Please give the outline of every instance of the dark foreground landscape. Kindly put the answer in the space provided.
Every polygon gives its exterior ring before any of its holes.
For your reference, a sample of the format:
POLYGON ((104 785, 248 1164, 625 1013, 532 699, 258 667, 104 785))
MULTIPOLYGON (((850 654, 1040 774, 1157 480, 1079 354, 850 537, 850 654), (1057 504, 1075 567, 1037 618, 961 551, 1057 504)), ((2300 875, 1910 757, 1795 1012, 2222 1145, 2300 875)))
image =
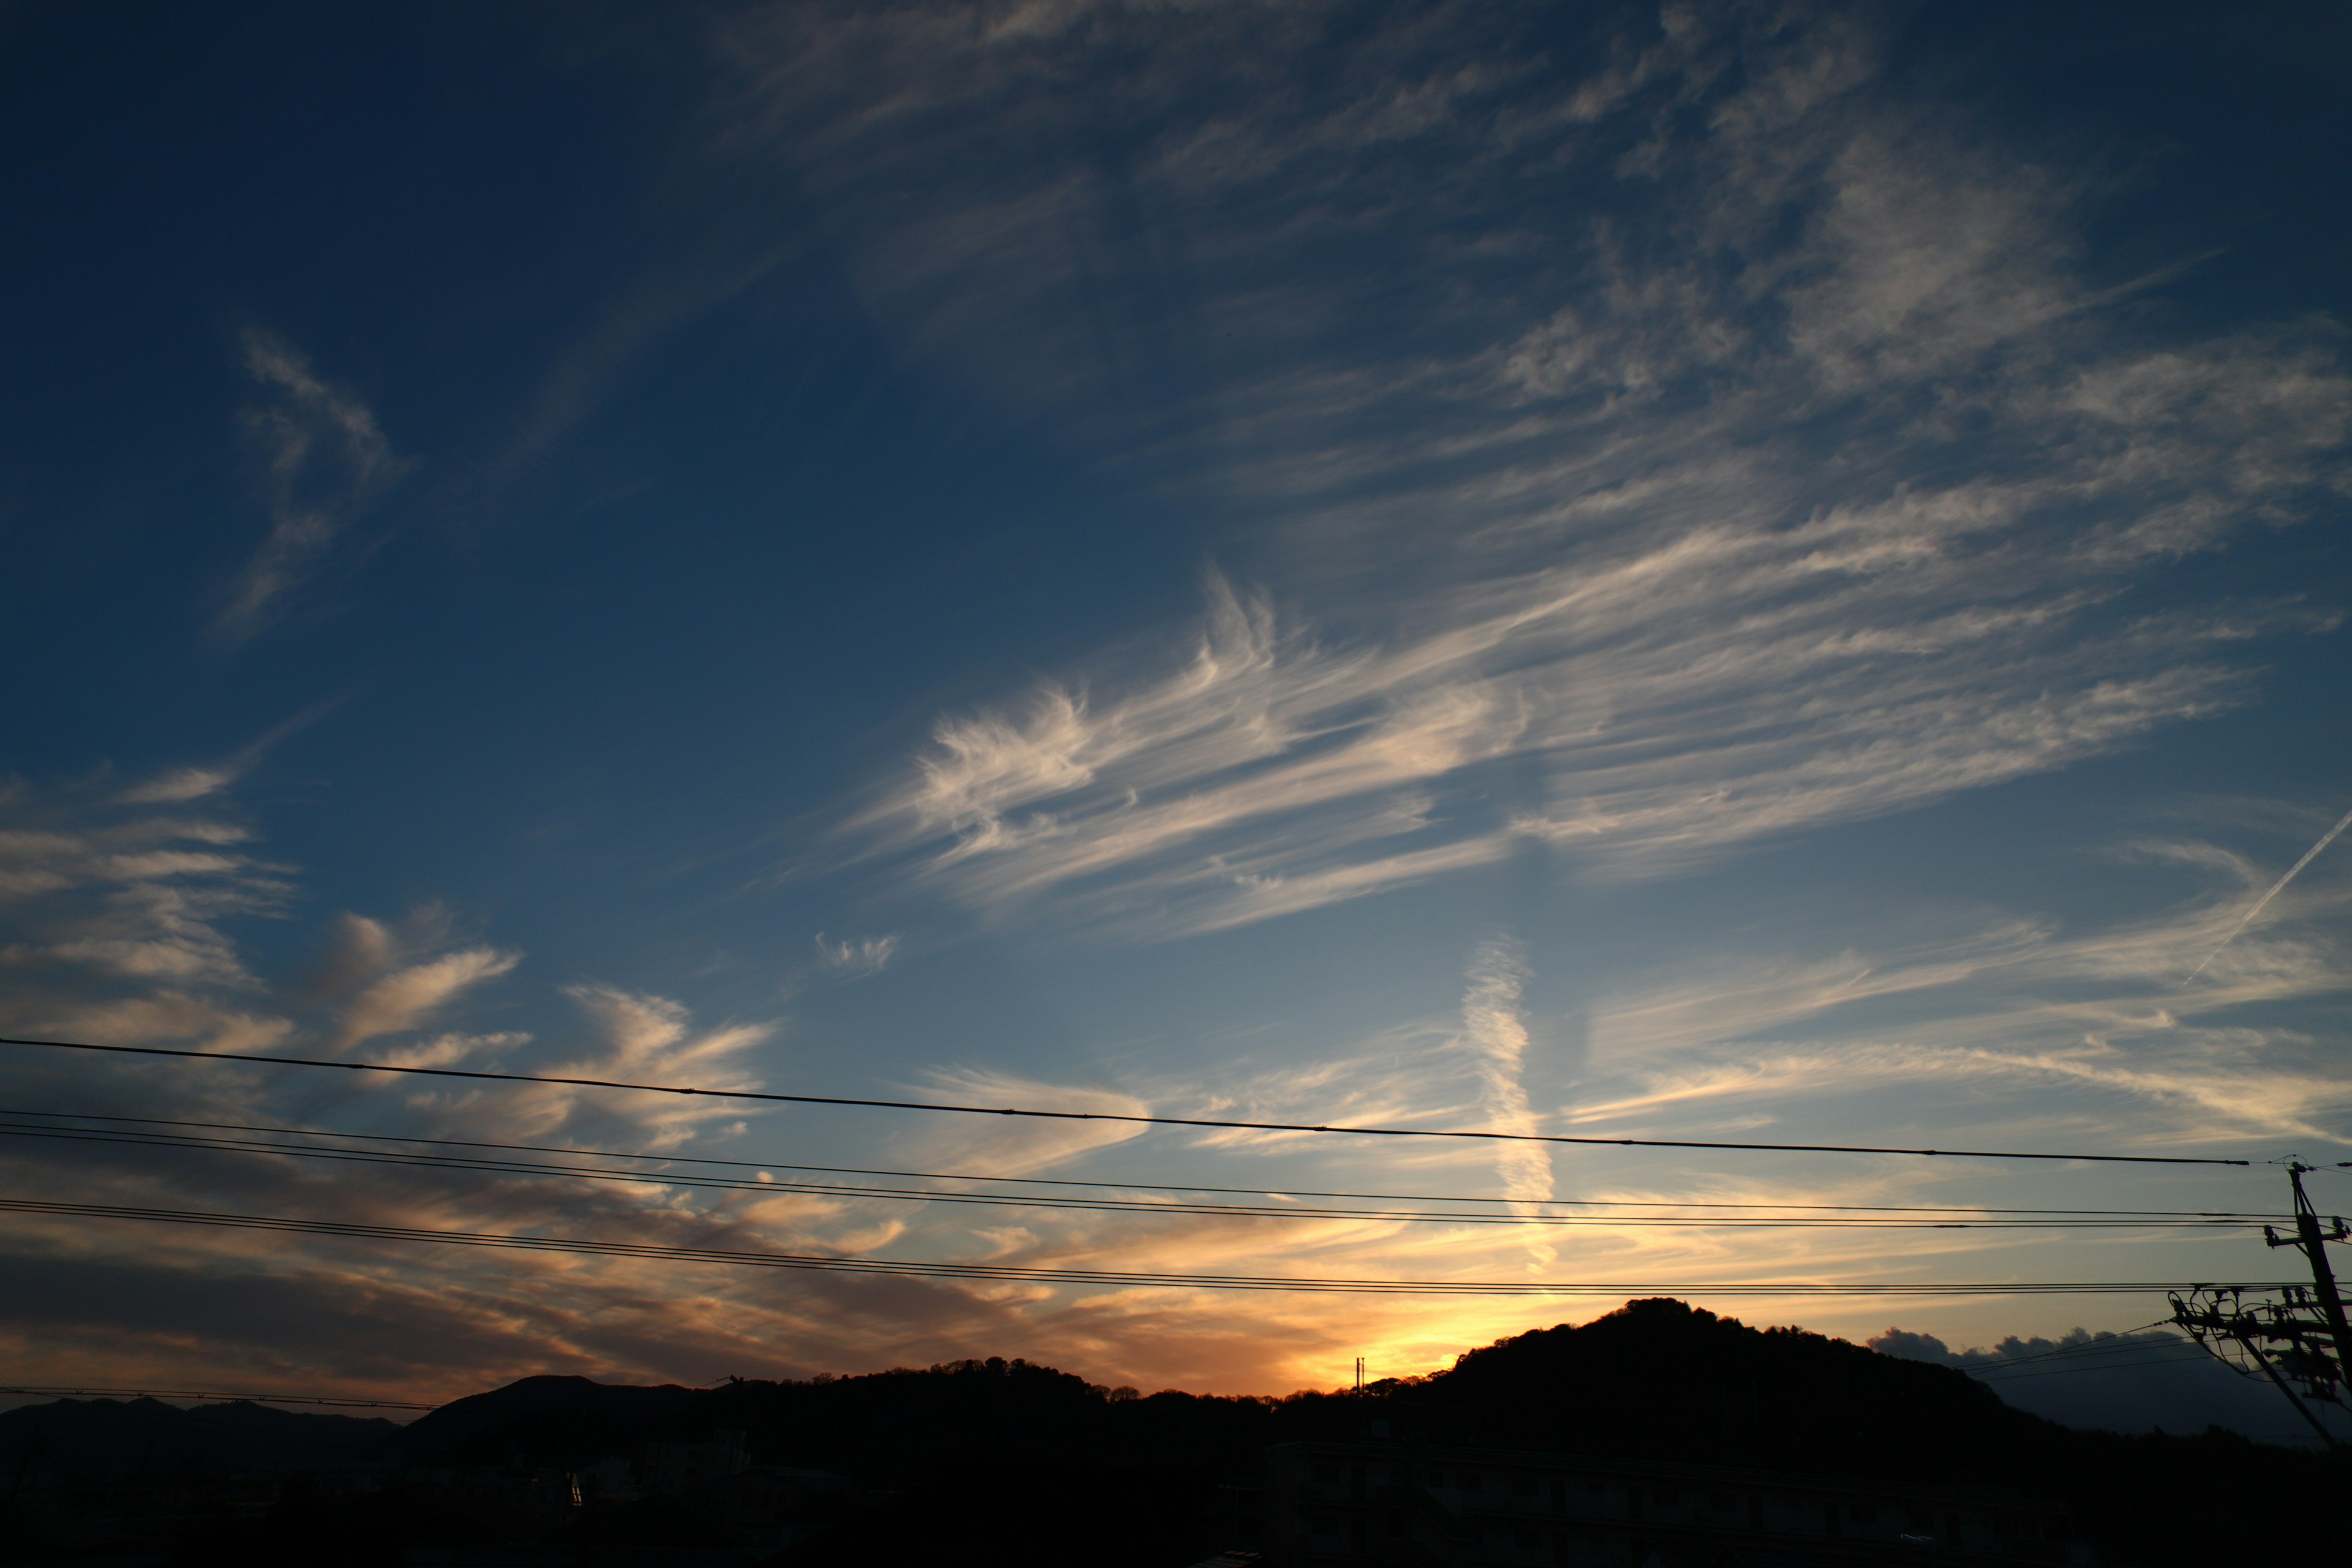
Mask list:
POLYGON ((2127 1436, 2073 1431, 2011 1408, 1963 1374, 1788 1328, 1759 1331, 1672 1300, 1645 1300, 1581 1327, 1536 1331, 1464 1355, 1450 1371, 1353 1392, 1256 1398, 1108 1390, 1045 1366, 995 1359, 801 1383, 738 1382, 714 1389, 601 1385, 581 1378, 535 1377, 448 1405, 408 1425, 231 1404, 185 1410, 153 1401, 64 1400, 0 1415, 0 1471, 8 1486, 0 1561, 196 1564, 352 1563, 703 1565, 1131 1564, 1565 1563, 1626 1568, 1946 1562, 2154 1564, 2265 1560, 2339 1551, 2352 1471, 2343 1457, 2263 1447, 2229 1434, 2127 1436))

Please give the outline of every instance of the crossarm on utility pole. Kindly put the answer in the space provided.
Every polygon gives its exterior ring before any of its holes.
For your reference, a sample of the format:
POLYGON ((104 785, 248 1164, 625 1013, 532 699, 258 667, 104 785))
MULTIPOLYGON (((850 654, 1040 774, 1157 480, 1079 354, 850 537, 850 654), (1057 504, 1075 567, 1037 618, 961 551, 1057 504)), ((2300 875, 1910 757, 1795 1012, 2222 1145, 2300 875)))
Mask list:
POLYGON ((2323 1229, 2300 1178, 2310 1168, 2292 1162, 2288 1167, 2294 1194, 2296 1234, 2292 1243, 2273 1240, 2271 1245, 2293 1245, 2305 1253, 2313 1273, 2315 1293, 2335 1347, 2337 1384, 2352 1394, 2352 1331, 2325 1247, 2329 1239, 2343 1239, 2340 1220, 2333 1236, 2323 1229))

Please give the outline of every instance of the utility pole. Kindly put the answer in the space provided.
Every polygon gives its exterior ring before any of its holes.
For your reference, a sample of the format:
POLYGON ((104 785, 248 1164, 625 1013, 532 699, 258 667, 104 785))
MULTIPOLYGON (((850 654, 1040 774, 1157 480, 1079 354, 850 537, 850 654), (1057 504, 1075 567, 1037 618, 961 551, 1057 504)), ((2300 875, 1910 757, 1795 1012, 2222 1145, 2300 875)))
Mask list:
POLYGON ((2352 1373, 2352 1331, 2325 1247, 2326 1242, 2352 1239, 2352 1230, 2342 1216, 2332 1216, 2332 1226, 2324 1231, 2300 1177, 2314 1168, 2291 1161, 2287 1166, 2293 1189, 2296 1234, 2292 1237, 2280 1237, 2273 1227, 2264 1226, 2265 1245, 2273 1247, 2294 1246, 2305 1253, 2314 1276, 2314 1289, 2335 1345, 2339 1384, 2352 1373))
POLYGON ((2332 1216, 2324 1227, 2300 1180, 2312 1167, 2292 1160, 2287 1165, 2294 1200, 2294 1234, 2283 1237, 2273 1226, 2263 1227, 2268 1247, 2294 1247, 2303 1252, 2313 1271, 2312 1287, 2287 1286, 2281 1300, 2246 1304, 2238 1288, 2197 1287, 2186 1298, 2172 1293, 2173 1322, 2224 1363, 2243 1371, 2221 1348, 2232 1343, 2275 1385, 2306 1423, 2332 1448, 2340 1441, 2311 1406, 2321 1401, 2352 1406, 2352 1331, 2325 1247, 2352 1238, 2352 1229, 2342 1216, 2332 1216))

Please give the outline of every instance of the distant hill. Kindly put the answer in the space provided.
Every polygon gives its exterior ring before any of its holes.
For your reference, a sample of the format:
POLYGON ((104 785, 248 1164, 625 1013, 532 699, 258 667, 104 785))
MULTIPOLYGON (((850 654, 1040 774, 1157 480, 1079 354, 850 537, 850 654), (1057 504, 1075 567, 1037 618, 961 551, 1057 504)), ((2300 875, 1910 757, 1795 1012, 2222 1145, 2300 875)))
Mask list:
POLYGON ((444 1459, 481 1447, 518 1441, 533 1449, 559 1446, 576 1452, 605 1447, 614 1452, 641 1444, 646 1431, 692 1410, 707 1392, 673 1385, 644 1386, 601 1384, 581 1376, 539 1375, 452 1402, 400 1428, 396 1446, 413 1454, 444 1459))
POLYGON ((2004 1404, 1992 1391, 1958 1371, 1885 1356, 1859 1345, 1793 1328, 1755 1329, 1671 1299, 1637 1301, 1587 1324, 1532 1331, 1462 1355, 1450 1371, 1385 1387, 1382 1400, 1399 1424, 1450 1441, 1864 1475, 1932 1473, 1952 1481, 2026 1484, 2074 1444, 2074 1433, 2004 1404))
POLYGON ((2315 1552, 2335 1544, 2324 1509, 2288 1504, 2352 1495, 2352 1458, 2259 1446, 2223 1432, 2191 1437, 2079 1433, 2011 1407, 1964 1373, 1793 1329, 1759 1330, 1672 1300, 1637 1301, 1588 1324, 1536 1330, 1464 1354, 1448 1370, 1352 1391, 1262 1398, 1162 1393, 1129 1398, 1049 1367, 996 1358, 796 1383, 736 1382, 716 1389, 603 1385, 581 1377, 533 1377, 451 1404, 409 1425, 233 1405, 182 1412, 152 1402, 64 1402, 0 1415, 0 1464, 13 1464, 30 1434, 93 1465, 287 1463, 397 1450, 426 1465, 572 1469, 643 1455, 648 1443, 741 1430, 757 1464, 833 1471, 892 1501, 842 1519, 838 1534, 799 1542, 779 1563, 822 1568, 939 1562, 1173 1565, 1207 1554, 1274 1442, 1377 1437, 2014 1489, 2068 1504, 2113 1564, 2158 1564, 2315 1552))

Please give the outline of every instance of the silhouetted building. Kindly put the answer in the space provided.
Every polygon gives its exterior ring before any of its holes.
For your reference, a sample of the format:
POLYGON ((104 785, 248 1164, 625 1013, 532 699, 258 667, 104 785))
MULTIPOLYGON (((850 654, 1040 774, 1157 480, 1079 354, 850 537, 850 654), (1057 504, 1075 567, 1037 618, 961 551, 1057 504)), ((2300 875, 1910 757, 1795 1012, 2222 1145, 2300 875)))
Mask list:
POLYGON ((700 1443, 656 1442, 647 1445, 644 1469, 646 1490, 660 1496, 683 1497, 705 1492, 723 1479, 742 1473, 749 1466, 746 1436, 741 1430, 715 1431, 709 1440, 700 1443))
POLYGON ((1916 1563, 1928 1552, 1939 1563, 2089 1563, 2088 1552, 2070 1548, 2063 1509, 2012 1494, 1715 1467, 1366 1441, 1279 1444, 1267 1451, 1266 1505, 1269 1554, 1288 1568, 1394 1563, 1440 1568, 1738 1568, 1743 1565, 1916 1563))
POLYGON ((635 1468, 627 1458, 615 1457, 607 1458, 578 1474, 584 1496, 603 1502, 614 1503, 633 1500, 643 1494, 636 1483, 635 1468))

